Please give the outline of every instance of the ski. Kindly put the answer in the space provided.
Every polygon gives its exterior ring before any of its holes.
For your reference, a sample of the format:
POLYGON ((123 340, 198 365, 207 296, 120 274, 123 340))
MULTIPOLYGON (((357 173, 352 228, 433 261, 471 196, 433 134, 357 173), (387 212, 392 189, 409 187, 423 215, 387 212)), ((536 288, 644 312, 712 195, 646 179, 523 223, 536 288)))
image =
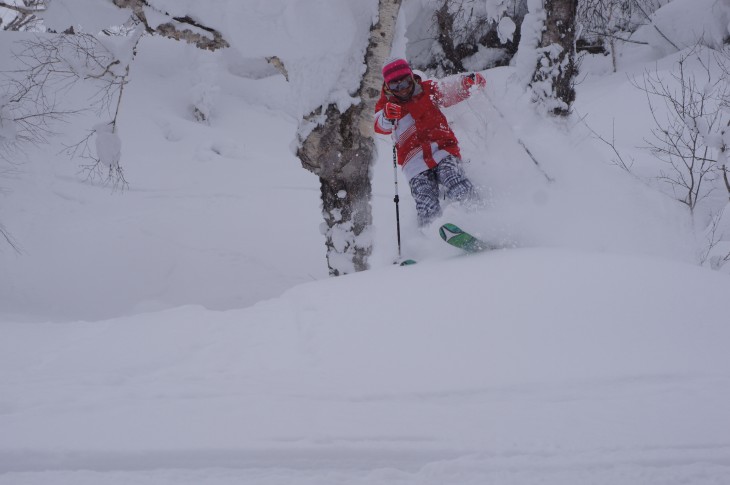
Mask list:
MULTIPOLYGON (((487 250, 499 249, 500 247, 481 240, 463 230, 454 224, 450 223, 445 223, 439 227, 439 234, 442 239, 449 244, 470 253, 474 253, 487 250)), ((401 266, 407 266, 417 264, 417 260, 407 259, 403 260, 399 259, 393 262, 401 266)))
POLYGON ((470 253, 478 252, 486 250, 497 249, 497 247, 479 239, 466 232, 454 224, 446 223, 439 227, 439 234, 442 239, 449 244, 470 253))

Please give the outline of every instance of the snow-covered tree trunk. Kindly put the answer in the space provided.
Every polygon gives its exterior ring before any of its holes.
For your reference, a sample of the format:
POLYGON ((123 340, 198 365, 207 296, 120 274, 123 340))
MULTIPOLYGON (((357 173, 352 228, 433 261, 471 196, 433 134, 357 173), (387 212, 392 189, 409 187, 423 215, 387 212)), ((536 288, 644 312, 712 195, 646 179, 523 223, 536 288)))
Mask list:
POLYGON ((532 81, 532 88, 538 101, 544 103, 548 111, 556 115, 567 115, 570 111, 570 106, 575 99, 574 80, 577 73, 575 62, 575 23, 578 0, 543 0, 543 7, 545 14, 545 21, 539 51, 540 55, 532 81))
POLYGON ((202 24, 189 16, 172 17, 159 8, 155 7, 153 2, 146 0, 112 0, 117 7, 131 9, 136 17, 144 26, 147 32, 151 34, 156 34, 176 40, 183 40, 188 43, 193 44, 202 49, 207 49, 213 51, 223 48, 230 47, 229 43, 225 40, 220 32, 208 26, 202 24), (158 17, 162 15, 169 17, 168 21, 152 26, 148 20, 149 13, 158 17))
MULTIPOLYGON (((368 258, 372 250, 371 227, 372 223, 370 170, 376 155, 372 124, 374 107, 379 96, 382 83, 381 68, 390 51, 401 0, 379 0, 378 23, 371 26, 369 42, 365 56, 366 71, 356 94, 361 101, 341 113, 333 103, 325 109, 325 121, 314 129, 301 144, 297 154, 305 168, 319 176, 321 185, 322 209, 327 250, 327 260, 330 274, 335 276, 368 269, 368 258)), ((323 113, 311 113, 310 118, 320 117, 323 113)))

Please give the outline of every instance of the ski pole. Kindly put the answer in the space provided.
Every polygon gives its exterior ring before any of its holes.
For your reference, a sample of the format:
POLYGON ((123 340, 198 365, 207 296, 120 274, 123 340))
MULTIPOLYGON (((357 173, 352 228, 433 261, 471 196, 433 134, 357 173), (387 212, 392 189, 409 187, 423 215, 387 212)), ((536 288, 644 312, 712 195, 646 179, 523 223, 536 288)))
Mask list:
POLYGON ((396 211, 396 225, 397 233, 398 255, 399 261, 401 257, 401 238, 400 229, 399 206, 398 180, 397 165, 397 142, 395 136, 396 131, 397 127, 397 122, 395 122, 393 130, 394 135, 393 138, 393 156, 394 178, 394 183, 395 191, 394 200, 396 211))

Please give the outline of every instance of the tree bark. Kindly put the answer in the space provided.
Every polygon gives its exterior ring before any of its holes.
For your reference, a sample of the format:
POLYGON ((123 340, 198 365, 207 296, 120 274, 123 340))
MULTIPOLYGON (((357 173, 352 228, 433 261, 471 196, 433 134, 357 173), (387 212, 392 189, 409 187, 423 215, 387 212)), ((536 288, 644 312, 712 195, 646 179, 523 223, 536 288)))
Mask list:
POLYGON ((544 0, 544 9, 546 13, 545 27, 541 39, 541 55, 532 82, 533 89, 539 99, 546 103, 549 111, 556 115, 564 116, 570 114, 570 106, 575 99, 574 79, 577 74, 575 59, 575 23, 578 0, 544 0))
MULTIPOLYGON (((229 43, 224 39, 221 33, 214 29, 201 24, 189 16, 179 17, 171 17, 171 21, 160 24, 154 28, 150 26, 144 9, 154 9, 147 0, 112 0, 117 7, 131 9, 136 17, 144 26, 147 32, 151 34, 156 34, 176 40, 182 40, 190 44, 195 44, 198 48, 214 51, 218 49, 230 47, 229 43), (200 31, 196 32, 184 26, 188 25, 196 28, 200 31), (201 30, 208 35, 200 33, 201 30)), ((158 11, 157 13, 170 17, 168 14, 158 11)))
MULTIPOLYGON (((368 269, 368 258, 372 251, 372 239, 369 234, 372 226, 370 171, 376 157, 376 152, 372 129, 374 106, 379 96, 382 83, 381 68, 390 51, 401 0, 379 0, 379 22, 371 27, 369 42, 365 56, 366 70, 357 93, 361 101, 341 113, 335 105, 329 105, 324 112, 326 120, 315 128, 302 142, 297 154, 305 168, 319 176, 321 186, 322 212, 325 224, 327 259, 330 275, 336 276, 368 269)), ((315 112, 306 117, 311 120, 321 116, 322 112, 315 112)))
POLYGON ((443 51, 446 62, 443 62, 445 74, 450 75, 465 71, 461 58, 454 44, 454 14, 449 11, 451 1, 445 0, 442 6, 435 13, 436 24, 438 29, 438 41, 443 51))

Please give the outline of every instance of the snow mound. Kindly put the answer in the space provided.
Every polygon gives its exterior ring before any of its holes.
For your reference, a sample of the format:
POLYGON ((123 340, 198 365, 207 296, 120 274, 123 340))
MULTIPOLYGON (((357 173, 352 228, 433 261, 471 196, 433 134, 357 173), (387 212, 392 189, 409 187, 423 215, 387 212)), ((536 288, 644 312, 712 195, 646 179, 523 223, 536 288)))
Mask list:
MULTIPOLYGON (((22 477, 40 477, 39 470, 54 470, 61 477, 71 469, 95 470, 96 483, 123 483, 124 470, 143 470, 155 463, 158 483, 171 483, 171 475, 160 468, 184 469, 183 475, 222 480, 221 468, 229 469, 226 475, 256 481, 261 466, 290 479, 302 480, 299 462, 352 477, 363 472, 379 475, 394 466, 412 480, 443 473, 466 473, 465 483, 494 471, 505 474, 503 483, 526 483, 544 475, 524 463, 539 463, 553 470, 548 476, 578 481, 588 467, 598 483, 610 483, 621 475, 659 484, 670 475, 705 484, 727 472, 727 418, 730 327, 722 309, 730 286, 730 277, 693 266, 651 259, 544 249, 501 251, 397 267, 301 285, 276 298, 246 309, 217 312, 188 307, 94 323, 48 324, 1 324, 0 361, 4 391, 0 411, 0 484, 22 477), (665 460, 665 472, 644 474, 656 460, 665 460), (714 464, 698 469, 685 460, 689 456, 714 464), (627 468, 600 467, 605 459, 627 468), (610 459, 597 450, 612 450, 610 459)), ((398 478, 386 475, 379 483, 395 483, 398 478)))

